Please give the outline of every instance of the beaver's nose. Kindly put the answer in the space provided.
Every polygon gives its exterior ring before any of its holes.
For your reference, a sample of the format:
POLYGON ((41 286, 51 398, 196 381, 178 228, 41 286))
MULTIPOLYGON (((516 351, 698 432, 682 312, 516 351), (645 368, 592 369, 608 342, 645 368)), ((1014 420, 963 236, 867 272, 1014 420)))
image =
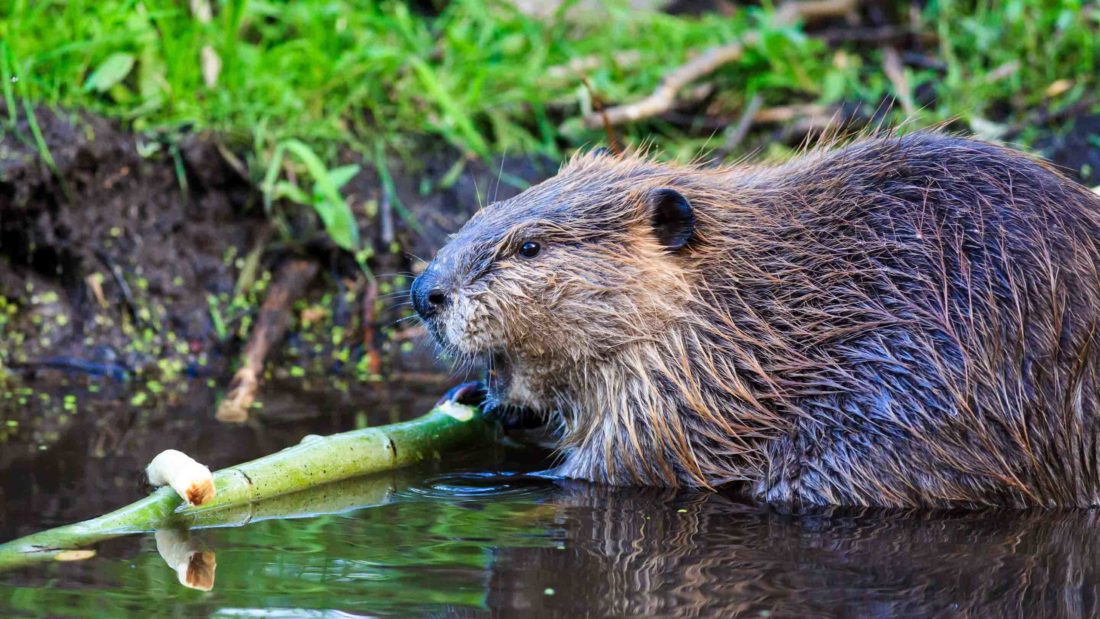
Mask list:
POLYGON ((432 317, 448 303, 448 295, 438 282, 434 272, 430 268, 414 280, 410 293, 415 310, 424 319, 432 317))

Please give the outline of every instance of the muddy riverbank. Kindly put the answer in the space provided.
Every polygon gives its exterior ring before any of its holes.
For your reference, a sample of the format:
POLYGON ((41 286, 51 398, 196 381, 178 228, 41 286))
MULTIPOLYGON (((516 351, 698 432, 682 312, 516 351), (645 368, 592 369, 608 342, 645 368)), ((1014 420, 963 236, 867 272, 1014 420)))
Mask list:
MULTIPOLYGON (((294 380, 324 377, 337 392, 352 383, 405 378, 441 381, 450 368, 438 361, 415 321, 400 319, 409 314, 404 291, 425 258, 486 199, 507 197, 552 173, 556 164, 511 158, 491 166, 444 149, 418 161, 391 161, 384 179, 367 164, 342 190, 359 223, 363 262, 378 284, 372 291, 354 256, 331 243, 311 207, 282 201, 266 205, 259 190, 263 175, 250 165, 246 149, 223 135, 128 133, 117 124, 94 116, 39 108, 32 124, 26 116, 0 140, 0 412, 0 438, 18 435, 37 444, 60 433, 59 419, 79 413, 86 401, 111 399, 139 406, 186 399, 188 385, 209 389, 224 386, 256 319, 274 270, 290 258, 314 261, 321 268, 304 296, 293 304, 290 333, 268 363, 268 378, 294 380), (29 414, 31 400, 46 404, 43 415, 29 414)), ((348 152, 347 162, 364 163, 348 152)))

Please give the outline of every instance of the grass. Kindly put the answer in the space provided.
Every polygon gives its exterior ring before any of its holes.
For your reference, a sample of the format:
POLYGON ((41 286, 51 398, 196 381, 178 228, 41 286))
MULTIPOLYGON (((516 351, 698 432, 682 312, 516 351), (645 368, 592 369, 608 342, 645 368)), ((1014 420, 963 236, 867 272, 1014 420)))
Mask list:
MULTIPOLYGON (((560 155, 563 148, 603 138, 571 121, 590 104, 589 94, 577 79, 549 80, 548 68, 593 55, 608 60, 586 76, 600 98, 613 102, 631 100, 652 89, 667 71, 699 48, 731 40, 750 28, 763 31, 763 44, 739 65, 721 73, 717 109, 732 112, 756 91, 773 104, 793 99, 828 103, 853 97, 874 105, 892 89, 882 73, 877 53, 839 55, 794 28, 771 28, 765 11, 745 10, 732 17, 684 18, 612 8, 609 18, 578 24, 561 20, 538 21, 491 0, 455 0, 438 16, 416 15, 402 2, 226 0, 205 25, 193 17, 184 1, 125 1, 10 0, 0 6, 0 37, 5 43, 5 68, 18 77, 18 92, 39 103, 88 108, 129 121, 138 130, 169 125, 192 124, 250 138, 261 128, 272 145, 291 138, 315 145, 346 144, 367 153, 377 140, 397 149, 428 133, 477 155, 506 151, 560 155), (215 88, 204 85, 199 60, 202 46, 211 45, 224 63, 215 88), (611 58, 624 52, 638 53, 641 62, 618 69, 611 58)), ((1076 0, 963 2, 935 0, 918 16, 923 29, 940 37, 934 53, 946 66, 943 77, 930 69, 912 72, 911 85, 932 84, 938 103, 920 112, 922 120, 997 116, 1007 103, 1010 113, 1043 103, 1048 88, 1060 79, 1072 82, 1057 98, 1068 102, 1095 90, 1100 41, 1097 4, 1076 0), (998 79, 984 79, 990 72, 1009 66, 998 79)), ((631 141, 657 134, 658 142, 674 144, 686 137, 652 122, 626 135, 631 141)))
MULTIPOLYGON (((22 91, 36 101, 89 108, 131 121, 136 129, 186 123, 246 135, 264 127, 275 144, 291 137, 309 142, 370 147, 375 139, 399 148, 410 139, 430 133, 479 156, 504 151, 559 153, 562 133, 556 119, 564 108, 577 107, 579 82, 549 84, 543 77, 547 68, 576 57, 628 49, 643 49, 644 69, 630 75, 605 69, 590 77, 608 100, 628 97, 652 86, 665 66, 683 59, 690 50, 731 39, 748 27, 749 19, 710 18, 694 21, 615 10, 612 20, 585 27, 540 23, 496 2, 461 0, 435 19, 414 15, 400 2, 371 4, 318 0, 286 3, 231 1, 210 24, 200 24, 181 2, 50 2, 16 2, 4 10, 0 36, 9 44, 22 91), (203 45, 212 45, 224 62, 216 88, 204 85, 198 60, 203 45), (646 44, 661 40, 661 50, 646 44)), ((597 139, 599 135, 576 134, 574 140, 597 139)))
POLYGON ((939 97, 936 115, 945 118, 955 114, 966 118, 1027 117, 1028 112, 1047 104, 1054 112, 1085 98, 1095 108, 1100 66, 1100 3, 1080 0, 986 0, 978 2, 961 2, 957 0, 938 0, 930 6, 936 32, 939 37, 939 55, 946 68, 942 83, 936 87, 939 97))

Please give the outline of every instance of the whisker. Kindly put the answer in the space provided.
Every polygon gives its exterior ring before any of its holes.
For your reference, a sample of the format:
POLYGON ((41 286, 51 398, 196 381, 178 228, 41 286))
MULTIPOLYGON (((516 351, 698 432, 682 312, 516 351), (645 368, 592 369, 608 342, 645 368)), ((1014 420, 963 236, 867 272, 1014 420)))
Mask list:
POLYGON ((490 199, 490 203, 496 202, 498 196, 507 154, 507 147, 505 147, 501 158, 501 162, 492 196, 490 199))
POLYGON ((418 315, 414 312, 404 312, 405 308, 398 307, 396 308, 384 308, 382 313, 389 314, 394 314, 395 312, 399 314, 407 314, 405 315, 400 315, 394 320, 400 319, 404 319, 418 315))
POLYGON ((377 300, 387 300, 402 297, 408 297, 410 291, 406 290, 402 290, 389 293, 378 295, 374 298, 377 300))
POLYGON ((389 323, 387 326, 392 327, 396 326, 403 322, 413 320, 419 319, 419 315, 411 315, 409 316, 401 317, 389 323))

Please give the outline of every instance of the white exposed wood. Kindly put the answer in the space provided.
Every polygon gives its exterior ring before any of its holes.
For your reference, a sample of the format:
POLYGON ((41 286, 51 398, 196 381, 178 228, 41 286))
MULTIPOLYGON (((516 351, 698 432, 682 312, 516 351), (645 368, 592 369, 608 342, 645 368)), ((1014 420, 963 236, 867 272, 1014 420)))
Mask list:
POLYGON ((146 472, 149 482, 155 486, 171 486, 179 496, 192 505, 201 505, 214 497, 216 493, 212 475, 209 469, 186 454, 177 450, 165 450, 156 456, 146 468, 146 472))

